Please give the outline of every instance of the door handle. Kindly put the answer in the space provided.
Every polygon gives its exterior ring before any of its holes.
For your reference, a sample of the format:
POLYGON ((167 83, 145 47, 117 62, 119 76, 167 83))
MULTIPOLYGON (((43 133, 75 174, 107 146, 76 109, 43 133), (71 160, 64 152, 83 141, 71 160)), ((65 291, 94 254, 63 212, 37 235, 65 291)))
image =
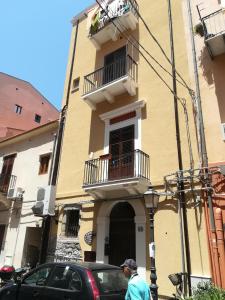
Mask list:
POLYGON ((33 294, 34 298, 35 297, 39 296, 39 292, 38 291, 34 291, 33 294))

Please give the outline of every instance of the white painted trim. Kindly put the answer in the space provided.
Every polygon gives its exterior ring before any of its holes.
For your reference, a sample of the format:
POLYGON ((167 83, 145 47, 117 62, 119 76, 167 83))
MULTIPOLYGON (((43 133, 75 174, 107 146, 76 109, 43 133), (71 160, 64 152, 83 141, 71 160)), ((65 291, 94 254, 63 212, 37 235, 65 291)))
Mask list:
POLYGON ((141 109, 145 106, 145 102, 146 101, 142 100, 133 103, 111 111, 104 114, 100 115, 101 121, 102 119, 105 123, 105 127, 104 146, 104 154, 108 154, 109 152, 109 135, 111 131, 128 126, 133 125, 134 125, 135 130, 134 135, 134 149, 140 149, 141 151, 141 109), (110 119, 120 115, 128 113, 135 110, 137 115, 133 118, 110 125, 110 119))
POLYGON ((117 109, 109 111, 109 112, 102 114, 99 116, 102 121, 105 121, 113 118, 124 114, 132 111, 140 109, 144 107, 146 103, 145 100, 138 100, 140 101, 135 101, 135 102, 117 109))
MULTIPOLYGON (((146 218, 144 206, 139 199, 139 201, 126 200, 133 208, 135 212, 135 216, 134 223, 135 221, 136 244, 136 260, 138 267, 138 271, 139 275, 146 279, 146 218)), ((97 219, 97 234, 96 257, 96 262, 108 263, 108 257, 104 255, 104 250, 105 238, 109 237, 109 218, 112 208, 118 203, 122 201, 122 200, 111 202, 105 202, 101 205, 97 219)))

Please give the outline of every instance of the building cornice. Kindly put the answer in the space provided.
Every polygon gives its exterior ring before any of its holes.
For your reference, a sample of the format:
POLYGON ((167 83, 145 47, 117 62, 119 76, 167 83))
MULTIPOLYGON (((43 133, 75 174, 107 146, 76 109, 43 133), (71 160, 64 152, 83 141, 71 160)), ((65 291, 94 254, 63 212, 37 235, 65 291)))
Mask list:
POLYGON ((0 142, 0 148, 19 142, 20 142, 23 140, 25 140, 36 136, 44 133, 51 130, 56 130, 58 127, 58 119, 53 121, 37 127, 19 134, 12 137, 6 139, 0 142))

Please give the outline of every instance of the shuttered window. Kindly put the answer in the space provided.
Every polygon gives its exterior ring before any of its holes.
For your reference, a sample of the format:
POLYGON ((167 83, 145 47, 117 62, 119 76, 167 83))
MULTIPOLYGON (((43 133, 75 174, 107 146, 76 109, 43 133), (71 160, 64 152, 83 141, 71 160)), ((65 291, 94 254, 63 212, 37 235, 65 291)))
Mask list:
POLYGON ((39 175, 45 174, 48 173, 49 164, 50 158, 50 154, 48 154, 40 156, 40 162, 39 171, 39 175))

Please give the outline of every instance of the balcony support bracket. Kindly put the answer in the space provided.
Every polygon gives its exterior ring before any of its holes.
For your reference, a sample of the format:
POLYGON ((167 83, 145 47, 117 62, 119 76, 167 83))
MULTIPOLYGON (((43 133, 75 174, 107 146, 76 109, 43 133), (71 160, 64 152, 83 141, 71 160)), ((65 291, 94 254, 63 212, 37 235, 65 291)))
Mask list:
POLYGON ((115 28, 113 24, 111 25, 113 26, 109 26, 107 29, 107 31, 109 38, 113 40, 114 41, 116 41, 117 40, 119 35, 119 31, 115 28))
POLYGON ((91 37, 93 38, 90 39, 92 43, 96 49, 97 51, 101 49, 101 47, 97 41, 96 42, 95 38, 91 37))
POLYGON ((132 81, 127 80, 123 82, 123 84, 128 93, 132 96, 135 96, 136 94, 136 84, 132 81))
POLYGON ((102 90, 102 93, 109 103, 113 103, 114 101, 114 96, 113 95, 108 92, 110 91, 102 90))
POLYGON ((84 101, 89 105, 91 109, 95 111, 96 109, 96 105, 91 101, 87 98, 84 98, 84 101))

